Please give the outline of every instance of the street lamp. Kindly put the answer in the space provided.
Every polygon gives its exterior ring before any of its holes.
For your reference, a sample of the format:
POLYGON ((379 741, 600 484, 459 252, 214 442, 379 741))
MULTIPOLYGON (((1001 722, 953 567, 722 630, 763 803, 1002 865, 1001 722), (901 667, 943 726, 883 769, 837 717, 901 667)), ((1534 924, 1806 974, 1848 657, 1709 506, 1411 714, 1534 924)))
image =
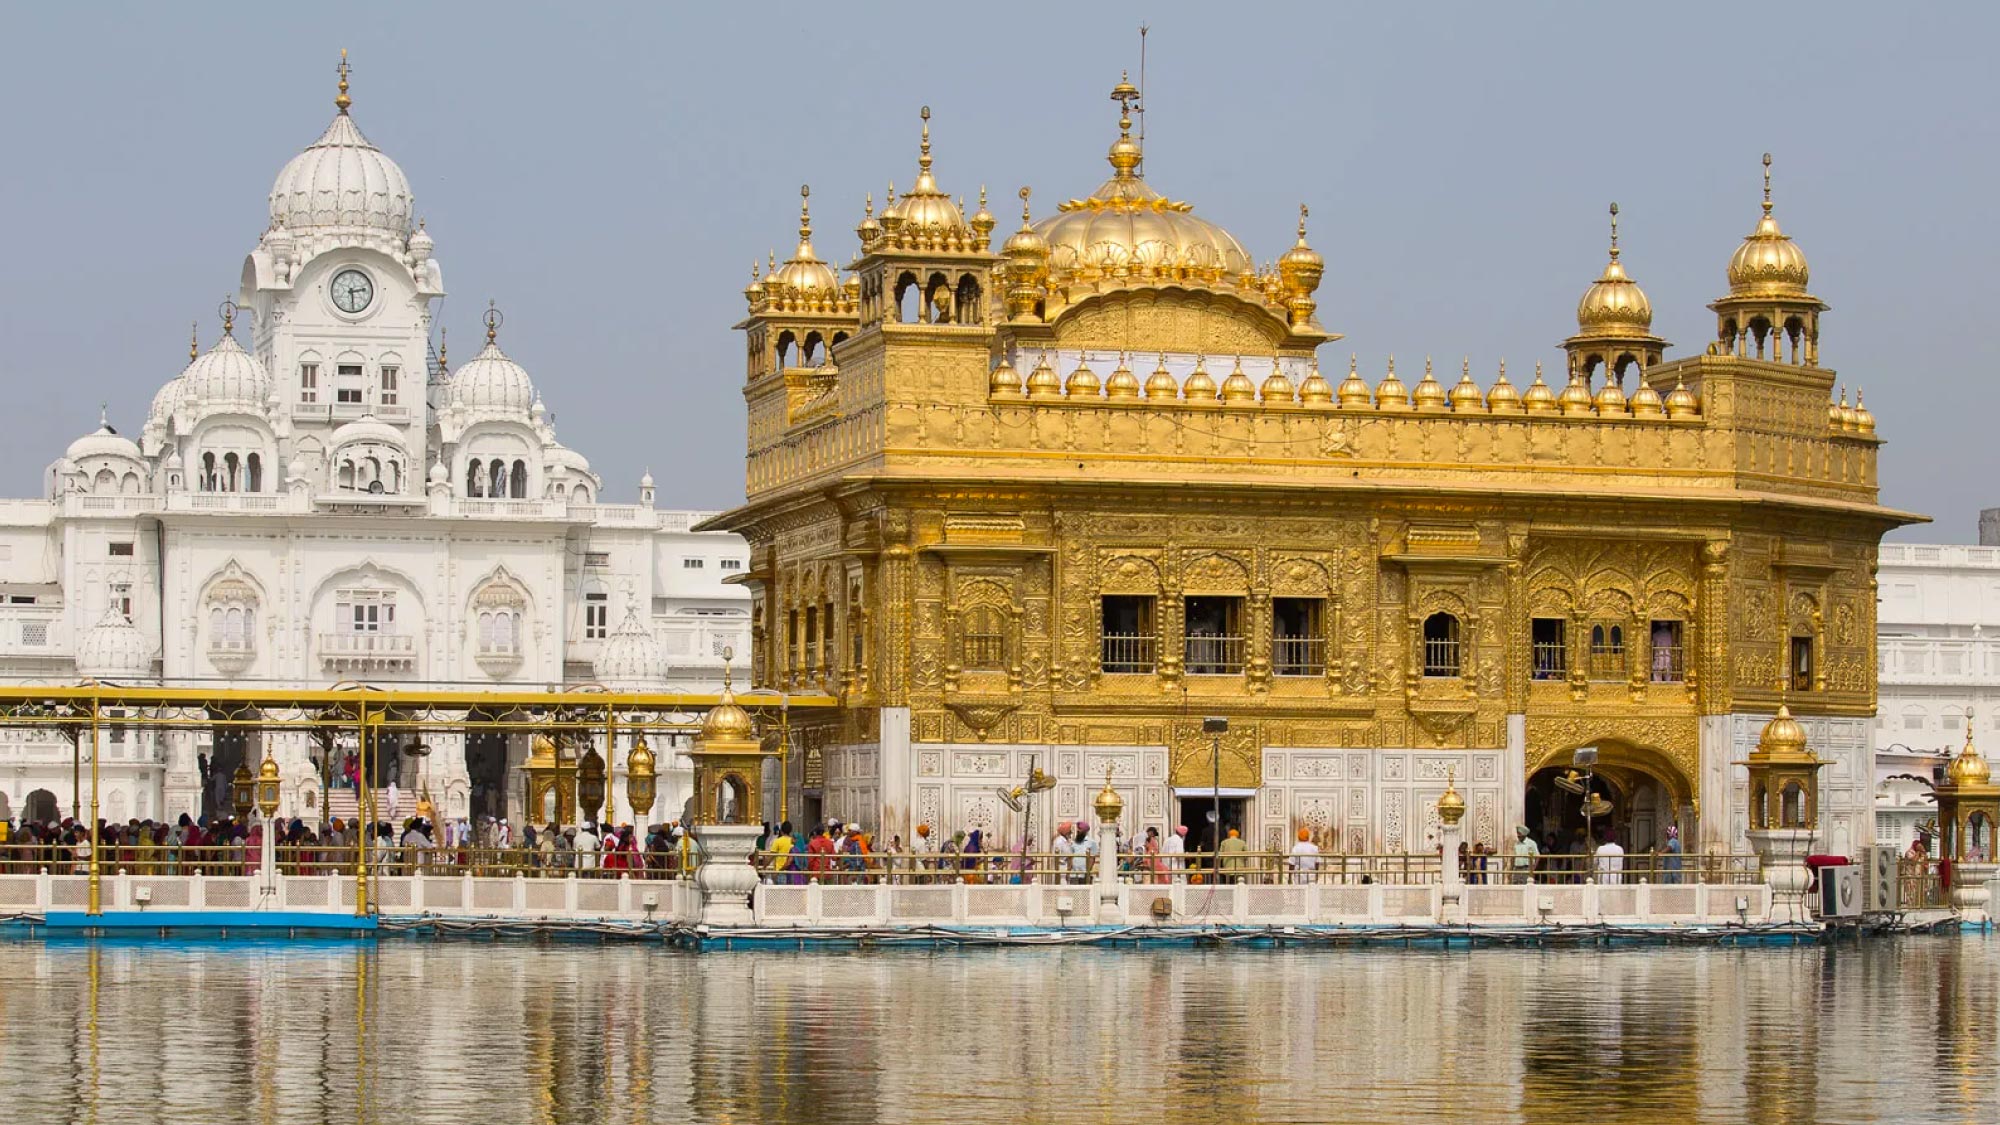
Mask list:
POLYGON ((656 771, 655 758, 642 734, 634 742, 628 754, 626 776, 628 802, 640 829, 644 828, 656 798, 656 771))
POLYGON ((231 803, 237 819, 247 819, 249 813, 255 804, 256 790, 252 775, 246 764, 239 764, 232 777, 230 788, 231 803))
MULTIPOLYGON (((275 839, 272 822, 280 804, 281 780, 279 768, 267 749, 267 754, 260 766, 254 788, 255 804, 263 819, 260 867, 267 893, 275 890, 275 839)), ((240 774, 248 771, 239 769, 240 774)))

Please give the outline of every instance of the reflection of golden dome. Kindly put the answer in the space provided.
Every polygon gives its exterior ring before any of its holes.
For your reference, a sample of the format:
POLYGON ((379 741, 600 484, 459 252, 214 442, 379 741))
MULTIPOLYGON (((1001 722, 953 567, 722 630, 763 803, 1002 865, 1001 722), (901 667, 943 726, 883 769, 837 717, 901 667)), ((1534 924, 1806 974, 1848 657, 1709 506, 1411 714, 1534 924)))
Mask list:
POLYGON ((1158 365, 1148 378, 1144 387, 1145 395, 1148 399, 1173 400, 1179 397, 1179 384, 1167 367, 1165 354, 1161 353, 1158 365))
POLYGON ((1805 296, 1809 279, 1809 269, 1802 251, 1779 227, 1773 216, 1770 189, 1771 156, 1767 152, 1763 158, 1765 182, 1761 217, 1753 232, 1747 236, 1731 257, 1727 273, 1732 296, 1805 296))
POLYGON ((1487 399, 1488 409, 1494 413, 1513 414, 1520 413, 1523 409, 1520 394, 1506 376, 1505 361, 1501 360, 1497 379, 1489 391, 1487 399))

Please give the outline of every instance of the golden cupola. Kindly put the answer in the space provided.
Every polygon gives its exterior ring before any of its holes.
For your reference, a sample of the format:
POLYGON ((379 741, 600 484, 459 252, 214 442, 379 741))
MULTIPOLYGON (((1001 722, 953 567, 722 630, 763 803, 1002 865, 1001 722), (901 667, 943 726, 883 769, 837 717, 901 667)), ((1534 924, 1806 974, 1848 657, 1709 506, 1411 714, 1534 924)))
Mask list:
POLYGON ((1296 325, 1309 325, 1317 305, 1313 297, 1324 275, 1324 258, 1307 243, 1306 222, 1309 212, 1308 207, 1301 203, 1297 242, 1279 260, 1278 269, 1291 322, 1296 325))
POLYGON ((1500 361, 1498 375, 1488 394, 1487 403, 1489 411, 1498 414, 1520 414, 1524 409, 1520 393, 1506 376, 1506 367, 1504 359, 1500 361))
POLYGON ((1300 383, 1298 390, 1299 401, 1304 405, 1311 407, 1323 407, 1331 404, 1334 396, 1333 388, 1329 385, 1319 370, 1316 355, 1310 361, 1307 377, 1300 383))
POLYGON ((922 121, 918 178, 909 190, 886 205, 880 221, 883 229, 883 242, 891 248, 909 251, 984 251, 985 241, 969 223, 960 206, 938 186, 932 171, 933 161, 929 131, 930 107, 923 106, 920 114, 922 121))
POLYGON ((1350 359, 1350 370, 1338 389, 1338 403, 1341 408, 1346 409, 1362 410, 1371 408, 1373 404, 1373 394, 1366 382, 1359 376, 1357 358, 1351 354, 1350 359))
POLYGON ((1022 202, 1022 226, 1006 240, 1001 252, 1005 260, 1005 297, 1008 317, 1012 319, 1039 318, 1040 308, 1049 274, 1049 244, 1033 227, 1030 208, 1031 189, 1024 186, 1018 191, 1022 202))
POLYGON ((1595 376, 1605 374, 1620 382, 1631 368, 1641 369, 1662 363, 1667 342, 1651 332, 1653 312, 1648 297, 1624 269, 1618 242, 1618 204, 1610 204, 1610 240, 1608 261, 1598 279, 1588 287, 1578 302, 1576 333, 1563 342, 1572 369, 1582 371, 1586 392, 1595 376))
POLYGON ((1426 357, 1424 377, 1413 390, 1412 396, 1417 410, 1427 412, 1442 412, 1448 409, 1448 393, 1441 383, 1435 380, 1431 358, 1426 357))
POLYGON ((1470 376, 1469 356, 1462 363, 1461 379, 1450 391, 1450 404, 1454 412, 1463 413, 1485 412, 1486 408, 1484 397, 1480 389, 1470 376))
POLYGON ((1538 361, 1534 380, 1522 397, 1521 402, 1527 413, 1534 414, 1549 414, 1558 413, 1560 409, 1555 393, 1545 382, 1541 365, 1538 361))
POLYGON ((1379 382, 1376 388, 1376 405, 1379 410, 1404 411, 1412 409, 1407 389, 1396 374, 1394 357, 1390 356, 1388 360, 1387 373, 1384 379, 1379 382))
POLYGON ((1149 400, 1172 401, 1179 397, 1179 384, 1166 363, 1166 354, 1161 353, 1158 364, 1144 384, 1145 397, 1149 400))
MULTIPOLYGON (((811 240, 811 221, 809 208, 810 186, 801 186, 801 206, 798 244, 793 256, 775 270, 776 288, 780 302, 790 307, 805 308, 825 307, 843 303, 844 291, 837 269, 817 258, 811 240)), ((772 289, 771 280, 766 279, 767 293, 772 289)))
POLYGON ((1271 363, 1271 372, 1261 384, 1259 390, 1262 401, 1267 404, 1291 404, 1297 401, 1297 390, 1289 377, 1285 375, 1279 357, 1273 355, 1271 363))
POLYGON ((1125 400, 1135 400, 1141 397, 1141 383, 1129 365, 1128 357, 1121 352, 1117 366, 1105 382, 1105 394, 1107 398, 1125 400))
POLYGON ((1774 216, 1771 188, 1771 154, 1763 154, 1763 209, 1756 225, 1732 255, 1727 270, 1729 293, 1709 305, 1718 317, 1718 350, 1722 353, 1795 365, 1818 366, 1818 317, 1828 306, 1808 291, 1810 272, 1802 250, 1779 226, 1774 216))

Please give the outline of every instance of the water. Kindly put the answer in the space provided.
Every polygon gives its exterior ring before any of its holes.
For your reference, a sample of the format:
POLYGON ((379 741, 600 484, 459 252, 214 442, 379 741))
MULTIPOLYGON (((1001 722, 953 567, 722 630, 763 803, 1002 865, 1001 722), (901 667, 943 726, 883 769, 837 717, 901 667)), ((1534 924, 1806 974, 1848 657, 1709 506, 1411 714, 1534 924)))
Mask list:
POLYGON ((676 954, 654 947, 384 941, 380 946, 214 944, 191 947, 0 943, 0 1108, 22 1122, 944 1122, 1566 1121, 1723 1122, 2000 1121, 2000 937, 1951 937, 1821 948, 1414 951, 999 950, 966 952, 676 954))

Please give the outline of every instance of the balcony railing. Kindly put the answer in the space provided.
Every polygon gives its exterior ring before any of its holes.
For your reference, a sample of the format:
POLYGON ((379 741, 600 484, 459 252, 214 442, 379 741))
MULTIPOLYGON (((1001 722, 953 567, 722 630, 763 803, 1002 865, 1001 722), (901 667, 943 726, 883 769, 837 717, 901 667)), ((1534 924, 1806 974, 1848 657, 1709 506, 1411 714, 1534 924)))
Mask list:
POLYGON ((318 634, 318 644, 321 660, 329 666, 383 668, 404 668, 414 664, 416 652, 416 639, 414 635, 378 632, 331 632, 318 634))
POLYGON ((1679 683, 1685 681, 1684 651, 1680 645, 1653 645, 1651 652, 1650 677, 1653 683, 1679 683))
POLYGON ((1566 680, 1568 676, 1568 657, 1567 646, 1562 641, 1548 642, 1535 642, 1532 647, 1532 679, 1539 681, 1557 681, 1566 680))
POLYGON ((1282 676, 1323 676, 1325 669, 1325 640, 1319 637, 1279 636, 1274 639, 1273 652, 1273 666, 1275 674, 1282 676))
POLYGON ((1187 673, 1194 675, 1234 675, 1243 673, 1245 640, 1241 635, 1191 633, 1185 639, 1185 662, 1187 673))
POLYGON ((1103 672, 1113 674, 1150 674, 1156 670, 1156 637, 1151 634, 1120 634, 1106 633, 1102 639, 1101 663, 1103 672))
POLYGON ((1588 678, 1593 682, 1623 682, 1627 677, 1626 650, 1622 647, 1596 647, 1589 652, 1587 666, 1588 678))
POLYGON ((1451 678, 1461 676, 1460 651, 1460 642, 1454 639, 1441 639, 1431 638, 1424 641, 1424 660, 1423 675, 1427 678, 1451 678))

